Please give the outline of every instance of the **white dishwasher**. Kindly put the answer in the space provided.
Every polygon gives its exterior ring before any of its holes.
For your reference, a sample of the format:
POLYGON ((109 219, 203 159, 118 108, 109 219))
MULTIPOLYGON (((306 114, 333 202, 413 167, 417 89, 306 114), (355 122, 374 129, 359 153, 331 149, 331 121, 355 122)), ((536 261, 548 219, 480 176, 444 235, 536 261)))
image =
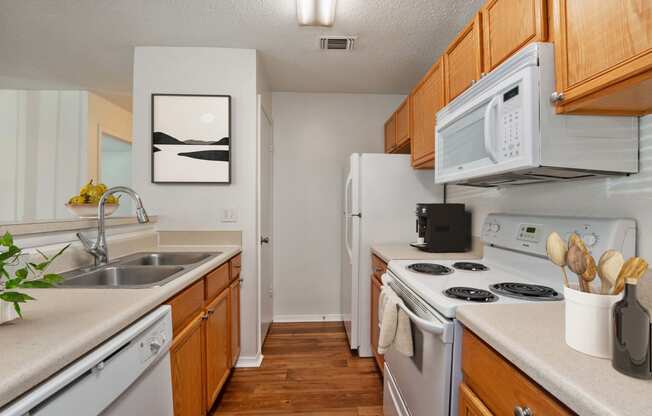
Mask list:
POLYGON ((0 416, 68 416, 72 415, 89 416, 120 416, 143 415, 172 416, 173 410, 169 348, 172 337, 171 308, 166 305, 158 308, 110 339, 100 346, 32 390, 0 410, 0 416))

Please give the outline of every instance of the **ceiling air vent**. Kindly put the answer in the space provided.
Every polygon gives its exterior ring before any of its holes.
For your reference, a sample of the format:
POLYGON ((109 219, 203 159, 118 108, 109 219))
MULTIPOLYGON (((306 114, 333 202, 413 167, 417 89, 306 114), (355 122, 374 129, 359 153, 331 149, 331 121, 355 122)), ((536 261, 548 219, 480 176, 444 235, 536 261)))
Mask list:
POLYGON ((320 38, 320 45, 321 49, 326 50, 353 50, 356 38, 351 36, 324 36, 320 38))

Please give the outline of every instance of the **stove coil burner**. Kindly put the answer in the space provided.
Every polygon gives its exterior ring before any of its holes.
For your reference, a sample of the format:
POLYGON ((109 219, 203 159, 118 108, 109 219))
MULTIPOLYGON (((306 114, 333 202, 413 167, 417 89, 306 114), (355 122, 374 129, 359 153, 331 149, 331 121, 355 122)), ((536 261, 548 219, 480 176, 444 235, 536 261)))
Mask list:
POLYGON ((414 272, 432 275, 446 275, 454 272, 454 270, 448 267, 439 264, 427 263, 414 263, 406 267, 414 272))
POLYGON ((513 282, 505 282, 496 284, 490 285, 490 289, 494 292, 502 295, 519 299, 523 299, 535 301, 555 301, 564 299, 562 295, 550 287, 532 284, 513 282))
POLYGON ((473 262, 457 262, 452 265, 455 269, 456 269, 468 271, 487 271, 488 267, 482 264, 473 262))
POLYGON ((497 301, 498 297, 492 293, 486 290, 467 287, 452 287, 445 290, 444 293, 447 297, 458 299, 474 302, 488 303, 497 301))

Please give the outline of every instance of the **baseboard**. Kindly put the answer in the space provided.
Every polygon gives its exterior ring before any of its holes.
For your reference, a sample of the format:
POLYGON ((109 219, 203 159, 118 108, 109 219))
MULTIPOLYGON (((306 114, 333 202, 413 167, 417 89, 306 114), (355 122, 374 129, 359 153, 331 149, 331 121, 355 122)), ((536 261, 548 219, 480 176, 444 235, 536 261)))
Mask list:
POLYGON ((264 355, 260 354, 256 356, 240 356, 237 361, 235 367, 238 368, 246 368, 259 367, 262 363, 264 355))
POLYGON ((291 314, 289 315, 275 315, 273 321, 276 322, 286 323, 293 322, 323 322, 338 321, 342 321, 342 314, 304 314, 306 315, 298 314, 291 314))

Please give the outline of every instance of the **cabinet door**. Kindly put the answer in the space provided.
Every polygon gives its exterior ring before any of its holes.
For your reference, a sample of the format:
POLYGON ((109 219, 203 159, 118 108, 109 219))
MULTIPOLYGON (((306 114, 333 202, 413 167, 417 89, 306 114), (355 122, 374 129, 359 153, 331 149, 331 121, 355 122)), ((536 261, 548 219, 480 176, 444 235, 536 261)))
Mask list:
POLYGON ((204 366, 203 362, 204 350, 204 345, 201 328, 203 312, 195 317, 173 340, 170 350, 174 411, 175 416, 205 416, 204 397, 204 366))
POLYGON ((444 53, 446 102, 449 102, 467 89, 476 81, 480 78, 482 71, 481 19, 481 15, 479 12, 475 17, 463 30, 452 43, 444 53))
POLYGON ((397 147, 401 147, 405 145, 410 138, 410 107, 409 98, 408 96, 399 107, 396 112, 396 137, 397 147))
POLYGON ((395 114, 391 114, 393 115, 386 121, 385 126, 385 152, 388 153, 392 152, 396 146, 396 123, 395 114))
POLYGON ((231 357, 229 366, 234 367, 240 355, 240 286, 241 282, 238 278, 230 285, 229 301, 230 319, 230 353, 231 357))
POLYGON ((411 115, 412 121, 410 125, 412 129, 411 138, 411 143, 412 165, 419 168, 431 168, 434 166, 435 146, 435 134, 436 114, 445 104, 444 81, 444 73, 443 62, 440 58, 431 68, 426 75, 415 88, 410 97, 412 106, 411 115))
POLYGON ((641 114, 652 111, 652 1, 616 0, 603 1, 585 0, 552 0, 553 33, 555 38, 557 92, 563 93, 563 100, 559 103, 561 112, 570 112, 628 114, 641 114))
POLYGON ((371 278, 371 312, 370 331, 372 351, 376 361, 381 371, 384 369, 384 357, 378 353, 378 340, 379 336, 378 317, 378 302, 381 290, 381 285, 377 278, 372 273, 371 278))
POLYGON ((206 408, 209 409, 217 397, 229 374, 231 357, 230 356, 229 308, 228 299, 230 290, 226 289, 217 298, 206 307, 205 333, 206 343, 206 395, 207 399, 206 408))
POLYGON ((484 71, 489 72, 522 47, 531 42, 545 41, 547 30, 545 7, 545 0, 489 0, 482 9, 482 35, 483 43, 484 71))
POLYGON ((480 399, 477 397, 469 387, 462 383, 459 388, 459 416, 493 416, 493 415, 480 399))

